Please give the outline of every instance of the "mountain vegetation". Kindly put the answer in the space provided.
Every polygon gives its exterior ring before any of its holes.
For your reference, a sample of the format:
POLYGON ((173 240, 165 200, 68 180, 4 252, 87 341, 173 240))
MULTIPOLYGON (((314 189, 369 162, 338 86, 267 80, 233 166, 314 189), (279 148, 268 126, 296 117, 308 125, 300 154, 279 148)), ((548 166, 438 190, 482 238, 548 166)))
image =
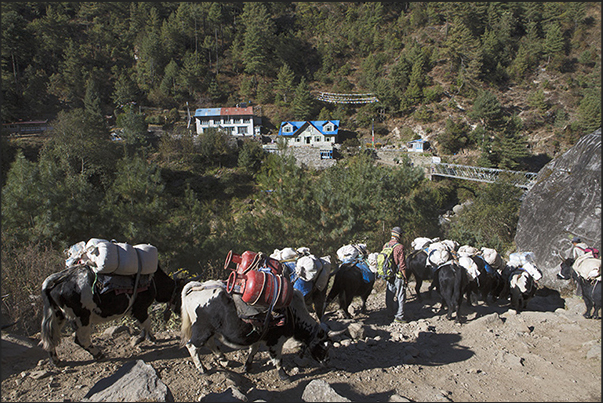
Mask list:
POLYGON ((265 154, 257 140, 237 140, 216 130, 197 136, 187 128, 187 109, 234 106, 245 101, 262 116, 263 134, 274 134, 282 120, 336 119, 363 151, 373 146, 368 142, 373 122, 377 145, 398 146, 419 137, 427 138, 444 161, 504 169, 535 171, 601 125, 601 4, 593 2, 338 2, 332 3, 282 2, 2 2, 2 122, 49 119, 52 130, 45 135, 21 137, 2 132, 2 313, 12 318, 29 314, 28 294, 37 294, 42 277, 60 269, 65 247, 93 237, 157 245, 162 265, 170 271, 182 268, 209 278, 224 278, 223 262, 228 250, 272 252, 274 248, 307 246, 317 255, 333 255, 341 245, 364 241, 372 251, 381 248, 394 224, 402 227, 406 246, 417 236, 452 237, 461 243, 512 250, 522 191, 502 181, 491 185, 426 180, 422 170, 407 162, 392 167, 376 166, 368 151, 347 156, 323 172, 297 165, 290 155, 265 154), (318 92, 375 94, 380 102, 368 104, 333 104, 317 101, 318 92), (466 214, 449 223, 441 223, 439 214, 464 201, 471 201, 466 214), (111 132, 119 128, 122 141, 111 141, 111 132), (161 135, 149 135, 150 128, 156 128, 161 135))

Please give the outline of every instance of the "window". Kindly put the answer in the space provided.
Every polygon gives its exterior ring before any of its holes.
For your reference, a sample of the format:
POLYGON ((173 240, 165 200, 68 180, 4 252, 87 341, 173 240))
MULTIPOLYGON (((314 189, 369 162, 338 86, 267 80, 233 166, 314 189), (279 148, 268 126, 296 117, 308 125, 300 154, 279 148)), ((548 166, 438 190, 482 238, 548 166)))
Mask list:
POLYGON ((315 137, 314 141, 317 142, 321 142, 321 136, 315 136, 315 137))
POLYGON ((249 118, 244 118, 242 119, 244 124, 245 122, 246 124, 251 123, 251 119, 249 118))
POLYGON ((238 127, 238 134, 242 135, 246 135, 247 133, 247 127, 238 127))
POLYGON ((292 127, 291 125, 287 125, 283 127, 283 132, 287 133, 291 133, 292 131, 292 127))
POLYGON ((329 123, 325 125, 324 128, 325 131, 333 131, 334 129, 333 124, 329 123))

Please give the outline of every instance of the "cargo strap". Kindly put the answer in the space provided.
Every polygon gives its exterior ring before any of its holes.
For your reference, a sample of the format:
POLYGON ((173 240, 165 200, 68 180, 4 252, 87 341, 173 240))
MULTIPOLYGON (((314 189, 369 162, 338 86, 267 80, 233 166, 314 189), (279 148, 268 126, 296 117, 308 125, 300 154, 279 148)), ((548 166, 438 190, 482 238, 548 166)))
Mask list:
POLYGON ((122 315, 122 316, 126 314, 131 308, 132 307, 137 295, 137 290, 142 270, 142 261, 139 250, 135 248, 136 254, 137 254, 138 264, 138 269, 135 280, 132 297, 131 296, 129 304, 128 306, 122 315))

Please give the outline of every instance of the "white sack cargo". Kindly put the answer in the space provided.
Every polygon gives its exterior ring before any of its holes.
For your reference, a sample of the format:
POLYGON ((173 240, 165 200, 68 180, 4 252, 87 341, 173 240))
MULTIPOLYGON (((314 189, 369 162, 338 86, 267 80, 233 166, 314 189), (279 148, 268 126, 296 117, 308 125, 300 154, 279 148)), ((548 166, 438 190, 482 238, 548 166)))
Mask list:
POLYGON ((419 237, 414 239, 411 243, 411 247, 415 250, 420 250, 426 248, 430 244, 435 241, 434 240, 424 237, 419 237))
POLYGON ((510 254, 509 260, 509 266, 516 267, 521 267, 526 271, 537 281, 542 278, 542 274, 539 270, 534 263, 534 256, 533 252, 517 252, 510 254))
POLYGON ((126 275, 137 275, 139 266, 138 259, 141 258, 141 274, 150 274, 156 272, 158 261, 158 257, 157 248, 148 244, 130 245, 126 243, 114 243, 101 239, 91 238, 86 245, 86 255, 92 268, 95 272, 103 274, 126 275))
POLYGON ((378 253, 376 252, 372 252, 374 253, 370 253, 367 259, 368 264, 370 269, 373 273, 377 273, 378 269, 377 268, 377 259, 378 253))
POLYGON ((319 273, 316 279, 315 284, 316 288, 320 291, 323 291, 327 286, 331 271, 331 261, 329 256, 324 256, 317 261, 322 264, 322 269, 320 269, 319 273))
POLYGON ((270 255, 270 257, 276 259, 280 261, 293 261, 297 258, 298 254, 297 253, 293 248, 287 247, 281 250, 277 249, 274 250, 273 254, 270 255))
POLYGON ((313 255, 307 255, 309 256, 304 256, 298 259, 296 265, 296 272, 299 278, 303 279, 305 281, 312 281, 316 278, 318 274, 320 269, 322 269, 322 263, 313 255))
POLYGON ((509 256, 509 260, 508 264, 511 266, 516 267, 520 267, 524 265, 524 264, 528 262, 530 263, 534 263, 534 256, 533 252, 514 252, 516 253, 511 253, 509 256))
POLYGON ((459 246, 459 243, 456 241, 446 239, 446 240, 441 241, 442 244, 446 245, 449 251, 456 251, 459 246))
POLYGON ((462 256, 458 259, 459 261, 459 265, 463 267, 466 271, 470 280, 473 280, 477 278, 479 274, 479 269, 477 265, 470 256, 462 256))
POLYGON ((428 253, 428 259, 433 266, 439 266, 451 260, 451 256, 449 251, 444 248, 440 248, 442 249, 435 249, 428 253))
POLYGON ((341 247, 337 251, 337 255, 339 260, 345 263, 353 260, 357 259, 360 254, 366 251, 366 244, 350 244, 341 247))
POLYGON ((441 241, 437 241, 439 242, 434 242, 429 245, 428 246, 428 254, 435 250, 449 250, 448 246, 444 243, 441 241))
POLYGON ((488 264, 496 270, 502 270, 504 265, 501 257, 495 249, 490 248, 482 247, 481 252, 484 259, 488 264))
POLYGON ((464 245, 460 247, 459 246, 458 253, 457 251, 458 256, 475 256, 479 253, 478 249, 469 245, 464 245))
POLYGON ((573 268, 579 275, 588 280, 598 279, 600 282, 601 278, 600 269, 601 263, 601 259, 592 257, 592 254, 589 253, 578 257, 573 264, 573 268))
POLYGON ((70 266, 77 263, 80 259, 84 257, 85 254, 86 242, 84 241, 79 242, 79 243, 72 245, 69 249, 64 252, 68 257, 65 262, 67 267, 71 267, 70 266))
POLYGON ((447 245, 442 242, 434 242, 429 245, 427 250, 428 260, 431 265, 435 267, 447 262, 451 259, 451 255, 447 245))

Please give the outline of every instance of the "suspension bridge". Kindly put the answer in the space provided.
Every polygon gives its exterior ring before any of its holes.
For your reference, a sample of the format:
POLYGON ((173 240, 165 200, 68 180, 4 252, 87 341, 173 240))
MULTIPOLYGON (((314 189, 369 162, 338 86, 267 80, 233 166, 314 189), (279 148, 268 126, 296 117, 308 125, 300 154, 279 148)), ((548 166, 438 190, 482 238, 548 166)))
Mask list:
POLYGON ((512 184, 518 187, 528 190, 532 188, 536 182, 537 173, 531 172, 505 170, 501 169, 479 167, 444 163, 435 163, 431 165, 430 176, 439 176, 467 180, 491 183, 495 182, 501 174, 507 175, 512 184))
POLYGON ((330 92, 319 92, 315 97, 319 100, 324 102, 346 104, 362 104, 379 102, 378 98, 372 93, 356 94, 328 93, 330 92))

